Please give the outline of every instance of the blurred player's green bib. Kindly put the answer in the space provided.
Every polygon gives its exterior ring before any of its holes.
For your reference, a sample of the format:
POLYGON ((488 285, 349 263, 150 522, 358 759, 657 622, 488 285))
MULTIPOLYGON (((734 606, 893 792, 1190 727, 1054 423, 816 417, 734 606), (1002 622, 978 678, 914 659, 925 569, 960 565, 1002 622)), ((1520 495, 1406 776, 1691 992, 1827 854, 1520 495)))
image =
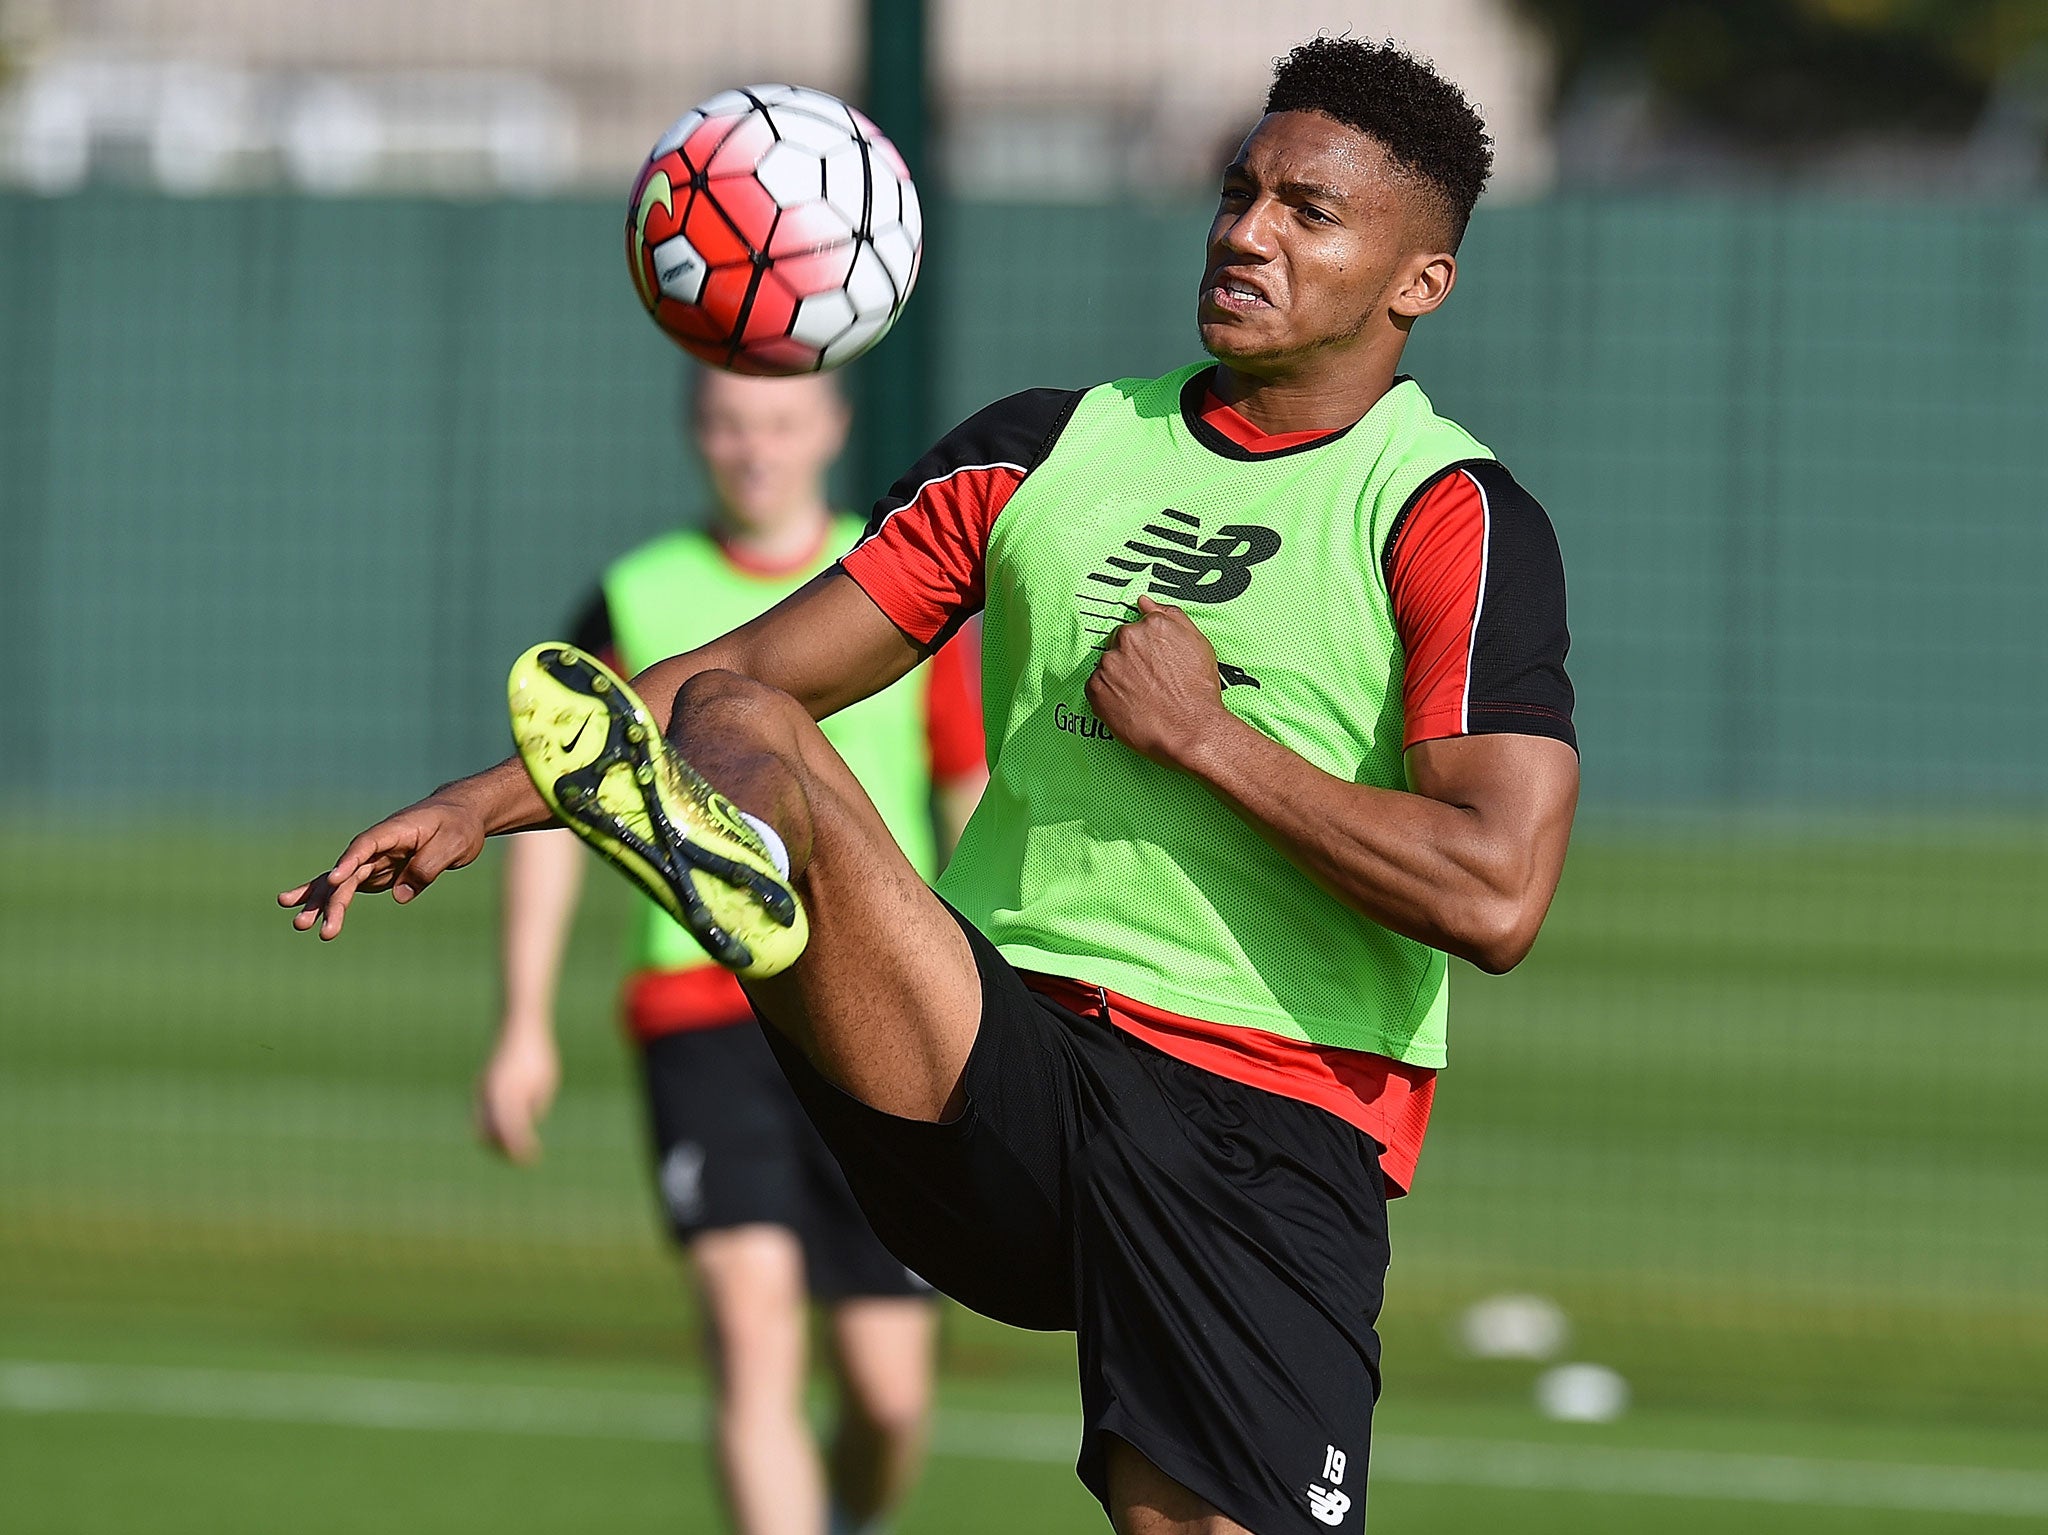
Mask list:
MULTIPOLYGON (((825 569, 851 546, 863 528, 857 519, 836 517, 826 546, 812 563, 797 570, 764 576, 742 571, 705 534, 679 531, 653 541, 618 560, 604 575, 604 592, 622 667, 629 675, 667 657, 696 648, 754 619, 825 569)), ((926 674, 922 669, 907 680, 826 720, 821 728, 867 790, 901 848, 919 872, 929 878, 936 864, 924 717, 926 674)), ((687 932, 650 901, 643 904, 634 951, 635 967, 677 971, 711 964, 711 959, 687 932)))
POLYGON ((1001 511, 989 542, 984 636, 985 706, 993 781, 939 887, 1020 968, 1083 979, 1184 1015, 1436 1067, 1445 1061, 1446 961, 1442 953, 1376 925, 1327 894, 1190 776, 1150 762, 1115 740, 1089 710, 1084 690, 1105 640, 1142 593, 1184 609, 1216 649, 1230 710, 1339 779, 1403 789, 1402 657, 1381 560, 1390 532, 1409 498, 1447 466, 1493 454, 1434 411, 1417 384, 1402 380, 1347 432, 1304 448, 1258 457, 1204 444, 1183 420, 1181 393, 1207 363, 1158 379, 1118 381, 1087 392, 1052 450, 1001 511))

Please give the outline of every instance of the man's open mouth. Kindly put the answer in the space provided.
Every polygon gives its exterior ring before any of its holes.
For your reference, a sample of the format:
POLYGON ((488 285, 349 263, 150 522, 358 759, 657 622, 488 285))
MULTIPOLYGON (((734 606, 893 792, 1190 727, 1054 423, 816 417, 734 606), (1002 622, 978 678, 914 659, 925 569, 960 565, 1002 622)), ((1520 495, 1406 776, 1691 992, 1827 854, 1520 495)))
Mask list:
POLYGON ((1261 307, 1270 307, 1270 300, 1262 289, 1250 283, 1232 277, 1224 276, 1213 279, 1206 288, 1206 296, 1219 307, 1235 311, 1244 311, 1261 307))

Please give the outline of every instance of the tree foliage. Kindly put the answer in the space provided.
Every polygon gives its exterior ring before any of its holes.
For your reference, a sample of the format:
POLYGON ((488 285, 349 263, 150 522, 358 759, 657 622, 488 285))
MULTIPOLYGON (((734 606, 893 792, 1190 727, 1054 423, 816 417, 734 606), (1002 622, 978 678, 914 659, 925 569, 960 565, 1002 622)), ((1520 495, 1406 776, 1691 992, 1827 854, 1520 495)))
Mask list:
POLYGON ((1852 134, 1887 130, 1960 131, 1976 118, 2003 72, 2048 48, 2048 4, 2041 0, 1522 0, 1523 7, 1548 28, 1558 43, 1564 94, 1588 72, 1628 66, 1643 69, 1661 97, 1694 117, 1745 138, 1787 147, 1852 134))

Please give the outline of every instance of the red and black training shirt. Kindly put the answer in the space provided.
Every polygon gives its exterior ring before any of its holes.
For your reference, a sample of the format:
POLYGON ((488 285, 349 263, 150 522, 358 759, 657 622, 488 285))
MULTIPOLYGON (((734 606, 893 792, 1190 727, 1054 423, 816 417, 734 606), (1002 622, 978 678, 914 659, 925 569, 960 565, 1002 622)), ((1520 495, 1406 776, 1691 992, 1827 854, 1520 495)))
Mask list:
MULTIPOLYGON (((1548 736, 1576 747, 1562 560, 1551 522, 1541 505, 1495 460, 1451 465, 1416 491, 1392 528, 1380 561, 1405 659, 1402 683, 1404 744, 1490 733, 1548 736)), ((904 634, 923 645, 940 640, 983 606, 988 539, 1009 498, 1054 448, 1083 391, 1041 389, 1013 395, 979 412, 948 434, 877 503, 864 539, 840 564, 904 634)), ((1117 1025, 1191 1064, 1335 1112, 1379 1141, 1390 1192, 1404 1192, 1412 1179, 1433 1096, 1435 1072, 1382 1057, 1184 1017, 1066 978, 1026 975, 1027 983, 1070 1009, 1104 1011, 1117 1025)), ((1247 459, 1303 451, 1333 432, 1266 434, 1214 394, 1200 374, 1182 397, 1191 435, 1220 456, 1247 459)))

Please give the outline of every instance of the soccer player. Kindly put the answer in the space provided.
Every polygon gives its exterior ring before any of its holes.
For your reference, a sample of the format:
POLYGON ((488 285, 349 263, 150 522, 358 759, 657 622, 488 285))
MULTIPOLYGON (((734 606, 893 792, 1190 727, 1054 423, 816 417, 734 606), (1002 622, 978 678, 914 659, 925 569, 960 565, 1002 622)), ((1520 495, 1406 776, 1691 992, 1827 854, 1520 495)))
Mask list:
POLYGON ((442 790, 359 835, 328 873, 282 896, 298 927, 336 936, 359 888, 410 898, 499 832, 562 816, 665 902, 743 979, 779 1059, 886 1244, 941 1289, 1005 1321, 1077 1331, 1085 1426, 1079 1471, 1122 1532, 1361 1530, 1390 1195, 1410 1185, 1444 1049, 1448 953, 1504 972, 1533 944, 1561 870, 1578 788, 1561 558, 1545 512, 1478 441, 1441 416, 1397 366, 1410 329, 1451 295, 1459 240, 1491 164, 1484 126, 1456 88, 1394 46, 1320 37, 1281 61, 1263 115, 1224 174, 1196 308, 1206 361, 1162 377, 1012 396, 958 426, 881 501, 862 545, 757 623, 640 674, 641 706, 572 648, 539 646, 515 673, 517 759, 442 790), (934 896, 814 722, 891 681, 980 609, 992 782, 934 896))
MULTIPOLYGON (((837 1165, 785 1082, 736 980, 652 902, 642 903, 623 1013, 637 1050, 661 1195, 675 1236, 690 1252, 717 1381, 714 1451, 729 1515, 739 1535, 816 1535, 826 1529, 826 1483, 804 1410, 809 1298, 824 1303, 842 1400, 829 1480, 833 1530, 868 1529, 902 1497, 917 1466, 929 1406, 934 1324, 931 1291, 883 1247, 861 1215, 837 1165)), ((579 646, 633 670, 715 639, 795 591, 853 545, 861 525, 830 511, 824 476, 845 442, 849 412, 830 376, 769 380, 703 372, 692 391, 690 427, 714 496, 707 530, 674 530, 613 562, 573 628, 579 646)), ((539 1155, 538 1128, 560 1081, 553 1017, 561 954, 578 898, 584 853, 566 828, 514 838, 507 849, 502 954, 505 1006, 495 1047, 478 1081, 478 1123, 489 1144, 522 1164, 539 1155)), ((937 869, 932 797, 954 837, 984 782, 979 705, 961 640, 945 646, 924 673, 832 718, 825 729, 883 814, 894 839, 921 874, 937 869)))

